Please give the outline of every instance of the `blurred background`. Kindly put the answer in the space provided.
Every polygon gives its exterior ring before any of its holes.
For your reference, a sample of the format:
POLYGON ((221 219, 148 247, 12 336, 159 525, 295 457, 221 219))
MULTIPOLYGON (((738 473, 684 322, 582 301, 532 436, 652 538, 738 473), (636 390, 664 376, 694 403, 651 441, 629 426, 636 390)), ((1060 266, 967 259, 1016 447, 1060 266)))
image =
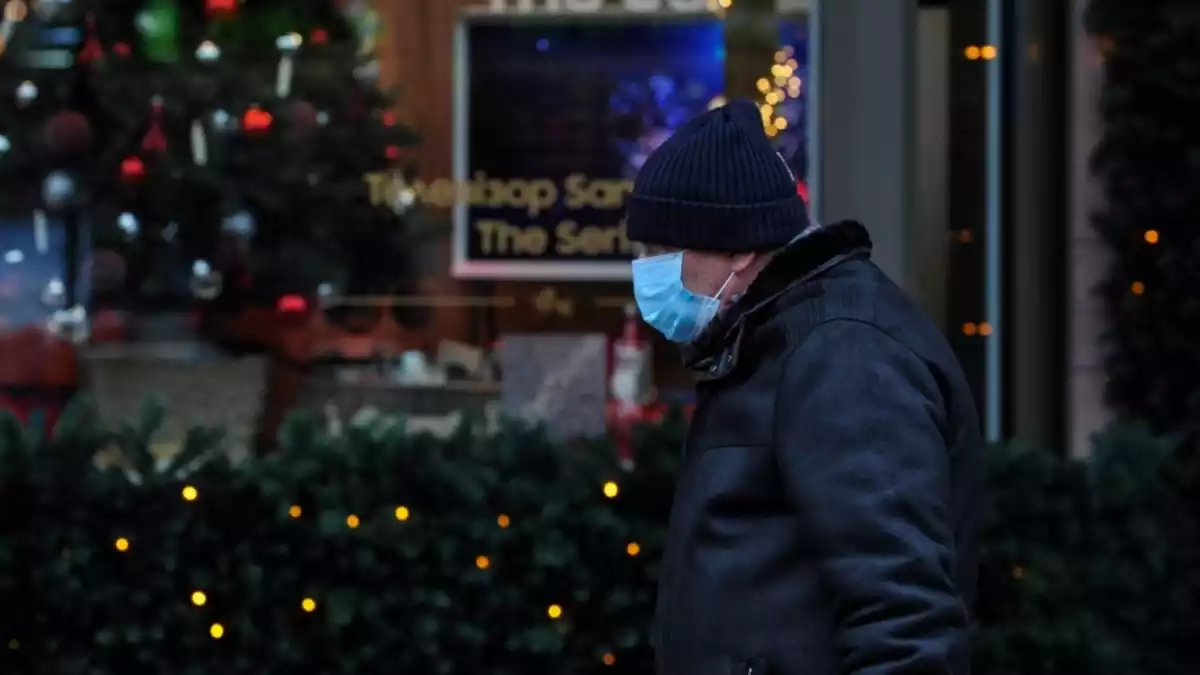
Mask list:
MULTIPOLYGON (((26 425, 50 431, 70 401, 86 395, 104 427, 145 415, 145 394, 161 394, 171 413, 139 447, 160 463, 178 456, 197 427, 223 429, 222 454, 252 464, 288 450, 286 417, 307 410, 317 435, 334 439, 363 415, 403 420, 406 432, 450 441, 465 418, 480 419, 489 435, 512 417, 544 425, 551 439, 608 438, 628 469, 638 443, 632 428, 691 405, 691 381, 675 353, 633 311, 621 202, 647 155, 690 117, 738 96, 752 98, 817 221, 861 220, 873 236, 875 260, 942 325, 971 380, 989 443, 1033 448, 1066 475, 1089 471, 1118 425, 1117 445, 1148 456, 1170 437, 1170 457, 1187 456, 1200 407, 1197 238, 1200 76, 1200 14, 1190 2, 1094 0, 35 0, 3 0, 0 67, 0 402, 26 425)), ((1173 622, 1158 640, 1134 635, 1165 661, 1079 653, 1113 633, 1087 633, 1090 611, 1034 629, 1026 616, 1023 642, 1003 643, 980 672, 1173 672, 1200 633, 1195 517, 1183 501, 1154 507, 1176 530, 1115 536, 1121 550, 1169 547, 1183 559, 1137 563, 1169 576, 1173 622), (1017 667, 995 655, 1023 650, 1043 655, 1017 667)), ((1013 462, 995 473, 1012 506, 1068 490, 1042 474, 1024 481, 1010 470, 1029 459, 996 451, 1013 462)), ((1074 546, 1055 522, 1058 506, 1034 515, 995 512, 997 526, 1074 546)), ((1018 536, 998 564, 1000 579, 1022 579, 1034 544, 1018 536)), ((604 647, 592 662, 611 668, 616 648, 604 647)), ((669 475, 662 475, 645 485, 669 496, 669 475)), ((1092 496, 1075 517, 1096 522, 1092 496)), ((1142 589, 1160 582, 1129 572, 1142 589)))

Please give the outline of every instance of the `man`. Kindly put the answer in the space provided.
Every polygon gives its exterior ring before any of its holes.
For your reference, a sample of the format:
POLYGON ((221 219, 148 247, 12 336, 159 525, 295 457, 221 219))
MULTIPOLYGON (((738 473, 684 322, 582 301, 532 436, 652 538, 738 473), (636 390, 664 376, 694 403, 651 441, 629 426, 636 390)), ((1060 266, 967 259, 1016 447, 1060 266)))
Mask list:
POLYGON ((737 100, 688 123, 647 159, 627 200, 627 234, 642 249, 633 264, 634 295, 645 321, 684 347, 687 362, 698 374, 697 401, 675 500, 660 584, 655 639, 660 675, 966 675, 969 669, 968 620, 976 579, 982 449, 975 408, 963 374, 944 338, 912 301, 870 261, 870 239, 855 221, 812 228, 790 171, 768 142, 755 104, 737 100))

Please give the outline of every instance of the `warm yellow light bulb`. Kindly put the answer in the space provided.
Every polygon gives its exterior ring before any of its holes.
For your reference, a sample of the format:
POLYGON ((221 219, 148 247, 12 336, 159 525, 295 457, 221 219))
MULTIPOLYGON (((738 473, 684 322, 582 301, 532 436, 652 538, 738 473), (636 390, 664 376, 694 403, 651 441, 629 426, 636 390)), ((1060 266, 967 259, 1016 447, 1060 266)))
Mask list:
POLYGON ((979 324, 979 335, 986 337, 992 334, 992 328, 989 322, 983 322, 979 324))
POLYGON ((603 494, 610 499, 616 497, 619 493, 619 487, 617 483, 612 481, 604 482, 603 489, 603 494))
POLYGON ((303 512, 302 507, 294 504, 295 505, 291 505, 288 511, 289 516, 294 519, 300 518, 303 512))
POLYGON ((193 486, 189 485, 182 488, 181 494, 183 499, 186 501, 195 501, 198 497, 198 490, 193 486))
POLYGON ((602 658, 602 662, 607 666, 613 666, 616 661, 615 655, 611 653, 605 653, 602 658))
POLYGON ((547 615, 552 619, 557 619, 561 617, 563 613, 563 610, 561 606, 557 604, 551 604, 547 609, 547 615))
POLYGON ((354 514, 350 514, 346 519, 346 524, 349 528, 354 529, 360 526, 360 520, 358 516, 354 514))
POLYGON ((207 600, 206 594, 203 592, 198 590, 191 593, 191 602, 196 606, 203 606, 206 604, 207 600))
POLYGON ((476 558, 475 563, 477 568, 483 570, 487 570, 490 566, 490 559, 486 556, 481 555, 476 558))
POLYGON ((307 597, 302 600, 301 605, 303 611, 310 613, 315 611, 317 607, 317 603, 313 598, 307 597))
POLYGON ((998 53, 997 48, 992 45, 984 45, 980 50, 980 55, 983 60, 991 60, 996 58, 998 53))
POLYGON ((1144 239, 1148 244, 1154 244, 1158 243, 1159 239, 1159 233, 1155 230, 1147 230, 1144 234, 1144 239))
POLYGON ((1144 294, 1145 290, 1145 284, 1140 281, 1136 281, 1131 284, 1131 292, 1135 295, 1140 295, 1144 294))
POLYGON ((774 125, 777 129, 782 130, 787 129, 788 123, 786 119, 782 117, 779 117, 774 120, 774 125))
POLYGON ((764 78, 757 79, 756 86, 760 92, 765 93, 771 88, 771 83, 768 79, 764 78))
POLYGON ((223 625, 219 623, 213 623, 210 627, 209 631, 210 635, 213 639, 220 639, 224 636, 225 632, 223 625))
POLYGON ((130 543, 128 539, 124 537, 119 537, 114 541, 114 546, 118 551, 123 552, 128 551, 130 547, 130 543))
POLYGON ((965 322, 962 328, 963 335, 972 336, 976 335, 978 330, 977 325, 973 322, 965 322))
POLYGON ((629 556, 637 556, 640 552, 640 545, 636 542, 631 542, 627 544, 626 551, 629 556))
POLYGON ((497 525, 501 528, 506 528, 510 526, 511 522, 510 518, 505 514, 500 514, 497 518, 497 525))
POLYGON ((407 507, 403 506, 397 506, 394 512, 394 516, 396 520, 401 521, 407 521, 410 517, 410 511, 407 507))
POLYGON ((974 45, 972 45, 965 48, 964 53, 965 58, 969 60, 978 60, 981 55, 981 51, 979 47, 974 45))

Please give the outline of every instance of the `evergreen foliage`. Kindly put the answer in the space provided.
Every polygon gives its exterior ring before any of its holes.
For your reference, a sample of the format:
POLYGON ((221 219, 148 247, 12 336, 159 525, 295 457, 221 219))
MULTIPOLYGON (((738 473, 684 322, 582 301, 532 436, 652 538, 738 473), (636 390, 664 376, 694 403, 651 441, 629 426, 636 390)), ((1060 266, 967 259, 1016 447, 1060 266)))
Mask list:
POLYGON ((1109 382, 1107 392, 1108 401, 1122 413, 1147 420, 1160 429, 1194 427, 1200 415, 1200 301, 1195 291, 1200 287, 1200 229, 1200 190, 1200 130, 1195 121, 1200 105, 1200 16, 1195 3, 1166 0, 1131 2, 1124 0, 1092 0, 1089 6, 1088 24, 1103 62, 1101 101, 1102 137, 1093 159, 1096 174, 1104 189, 1103 204, 1094 219, 1096 229, 1113 253, 1109 279, 1100 290, 1107 306, 1110 329, 1103 338, 1109 382))
MULTIPOLYGON (((234 467, 220 459, 218 432, 197 429, 172 464, 156 462, 149 446, 163 409, 150 402, 140 423, 109 432, 100 430, 82 406, 70 411, 51 438, 6 421, 0 428, 0 607, 0 672, 119 674, 432 673, 467 674, 652 673, 650 629, 658 567, 684 428, 681 417, 639 431, 637 469, 622 471, 608 442, 555 443, 537 429, 513 424, 492 435, 466 424, 451 438, 406 434, 395 421, 364 418, 331 438, 310 417, 296 416, 282 428, 282 451, 234 467), (105 469, 94 468, 92 456, 115 447, 123 460, 105 469)), ((1101 675, 1183 675, 1197 658, 1195 607, 1200 607, 1200 537, 1196 497, 1200 476, 1185 470, 1184 444, 1134 427, 1115 427, 1097 439, 1097 458, 1087 466, 1028 449, 996 447, 990 451, 974 672, 984 675, 1094 673, 1101 675)))

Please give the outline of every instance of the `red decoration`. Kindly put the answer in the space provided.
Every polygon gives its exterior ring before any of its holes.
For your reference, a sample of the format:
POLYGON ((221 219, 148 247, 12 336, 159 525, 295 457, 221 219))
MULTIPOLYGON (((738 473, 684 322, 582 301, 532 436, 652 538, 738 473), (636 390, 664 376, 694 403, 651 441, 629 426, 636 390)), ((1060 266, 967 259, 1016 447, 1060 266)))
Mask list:
POLYGON ((394 112, 390 111, 387 111, 383 113, 381 120, 383 125, 388 126, 394 126, 397 120, 394 112))
POLYGON ((136 180, 145 176, 146 170, 144 163, 138 156, 130 156, 123 160, 120 167, 120 172, 123 179, 128 180, 136 180))
POLYGON ((257 106, 253 106, 246 111, 243 117, 243 128, 249 133, 262 133, 268 130, 271 126, 273 122, 273 116, 268 112, 263 110, 257 106))
POLYGON ((400 149, 395 145, 391 145, 386 148, 385 152, 385 156, 390 160, 395 160, 399 157, 400 153, 400 149))
POLYGON ((318 126, 319 112, 311 102, 299 100, 286 103, 281 110, 281 120, 285 121, 292 127, 299 131, 310 132, 318 126))
POLYGON ((128 42, 118 42, 113 44, 112 51, 115 54, 124 57, 131 56, 132 50, 128 42))
POLYGON ((238 5, 237 0, 205 0, 206 13, 211 17, 216 16, 227 16, 236 14, 238 5))
POLYGON ((302 295, 285 295, 280 297, 277 303, 277 311, 282 314, 299 314, 307 311, 307 302, 302 295))
POLYGON ((77 55, 78 62, 86 64, 101 58, 104 56, 104 50, 96 31, 94 15, 89 13, 86 18, 86 38, 77 55))
POLYGON ((314 44, 325 44, 328 40, 328 31, 322 28, 315 28, 310 35, 310 41, 314 44))
POLYGON ((151 107, 151 113, 150 124, 141 146, 144 151, 158 153, 165 152, 167 148, 167 140, 164 132, 162 128, 162 102, 160 98, 156 97, 152 100, 151 107))
POLYGON ((90 337, 91 342, 124 342, 127 338, 130 320, 127 314, 118 310, 106 309, 100 309, 96 314, 91 326, 90 337))
POLYGON ((84 152, 92 143, 92 130, 90 122, 86 116, 76 111, 61 111, 51 116, 47 121, 42 129, 43 143, 49 154, 56 157, 69 156, 84 152))

